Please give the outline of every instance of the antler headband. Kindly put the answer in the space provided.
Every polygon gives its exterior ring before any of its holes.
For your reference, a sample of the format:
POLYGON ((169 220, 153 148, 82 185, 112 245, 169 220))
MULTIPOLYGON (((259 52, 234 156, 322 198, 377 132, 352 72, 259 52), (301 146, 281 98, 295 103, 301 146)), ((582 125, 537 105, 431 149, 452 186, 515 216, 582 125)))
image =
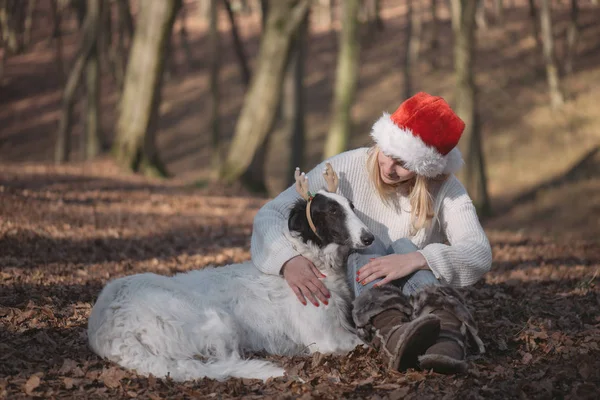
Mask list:
MULTIPOLYGON (((310 208, 311 203, 314 197, 314 194, 310 192, 308 180, 305 173, 301 173, 299 168, 297 167, 295 171, 296 190, 307 201, 306 216, 310 227, 316 236, 320 238, 311 217, 310 208)), ((339 183, 339 179, 336 173, 330 163, 326 163, 326 167, 323 173, 324 178, 327 183, 327 192, 334 193, 337 191, 339 183)))

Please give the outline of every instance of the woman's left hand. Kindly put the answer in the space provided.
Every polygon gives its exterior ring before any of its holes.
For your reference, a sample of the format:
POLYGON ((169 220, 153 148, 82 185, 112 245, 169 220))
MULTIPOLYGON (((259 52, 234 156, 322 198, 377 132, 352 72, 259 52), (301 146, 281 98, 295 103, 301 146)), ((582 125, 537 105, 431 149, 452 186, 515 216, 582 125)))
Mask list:
POLYGON ((378 278, 384 279, 374 286, 380 286, 401 278, 403 278, 421 269, 428 269, 427 261, 421 253, 417 252, 403 254, 395 254, 374 258, 368 263, 359 269, 357 273, 356 281, 365 285, 378 278))

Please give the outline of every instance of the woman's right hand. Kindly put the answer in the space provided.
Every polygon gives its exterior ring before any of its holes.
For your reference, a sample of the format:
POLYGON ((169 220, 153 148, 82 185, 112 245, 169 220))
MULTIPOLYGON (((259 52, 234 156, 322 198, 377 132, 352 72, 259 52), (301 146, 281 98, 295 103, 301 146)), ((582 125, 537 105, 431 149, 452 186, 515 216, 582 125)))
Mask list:
POLYGON ((319 279, 325 277, 314 265, 311 261, 304 257, 299 255, 289 260, 283 265, 282 270, 283 276, 298 298, 301 303, 307 305, 306 298, 317 307, 319 306, 318 299, 327 306, 330 294, 324 283, 319 279))

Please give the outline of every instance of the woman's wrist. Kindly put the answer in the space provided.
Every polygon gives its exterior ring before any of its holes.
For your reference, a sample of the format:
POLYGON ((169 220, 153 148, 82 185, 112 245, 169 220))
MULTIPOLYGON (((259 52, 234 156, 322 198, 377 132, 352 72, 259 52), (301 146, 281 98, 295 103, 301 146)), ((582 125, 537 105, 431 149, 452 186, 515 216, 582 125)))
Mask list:
POLYGON ((414 268, 414 272, 416 272, 420 270, 428 270, 430 269, 426 259, 425 258, 420 252, 413 252, 412 254, 414 257, 415 262, 413 268, 414 268))

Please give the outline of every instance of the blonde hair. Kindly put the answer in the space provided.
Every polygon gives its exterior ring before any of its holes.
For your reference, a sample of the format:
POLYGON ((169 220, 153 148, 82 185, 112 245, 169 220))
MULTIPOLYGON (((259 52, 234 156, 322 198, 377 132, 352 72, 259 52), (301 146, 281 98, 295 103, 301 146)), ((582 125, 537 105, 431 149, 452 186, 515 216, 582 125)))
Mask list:
MULTIPOLYGON (((413 235, 421 229, 429 226, 434 216, 434 201, 429 189, 431 179, 417 173, 414 178, 407 182, 396 185, 386 184, 381 178, 378 157, 380 150, 376 144, 369 149, 367 164, 370 176, 373 183, 380 198, 387 204, 393 204, 398 192, 401 187, 407 191, 411 207, 411 235, 413 235)), ((447 178, 444 175, 442 179, 447 178)))

